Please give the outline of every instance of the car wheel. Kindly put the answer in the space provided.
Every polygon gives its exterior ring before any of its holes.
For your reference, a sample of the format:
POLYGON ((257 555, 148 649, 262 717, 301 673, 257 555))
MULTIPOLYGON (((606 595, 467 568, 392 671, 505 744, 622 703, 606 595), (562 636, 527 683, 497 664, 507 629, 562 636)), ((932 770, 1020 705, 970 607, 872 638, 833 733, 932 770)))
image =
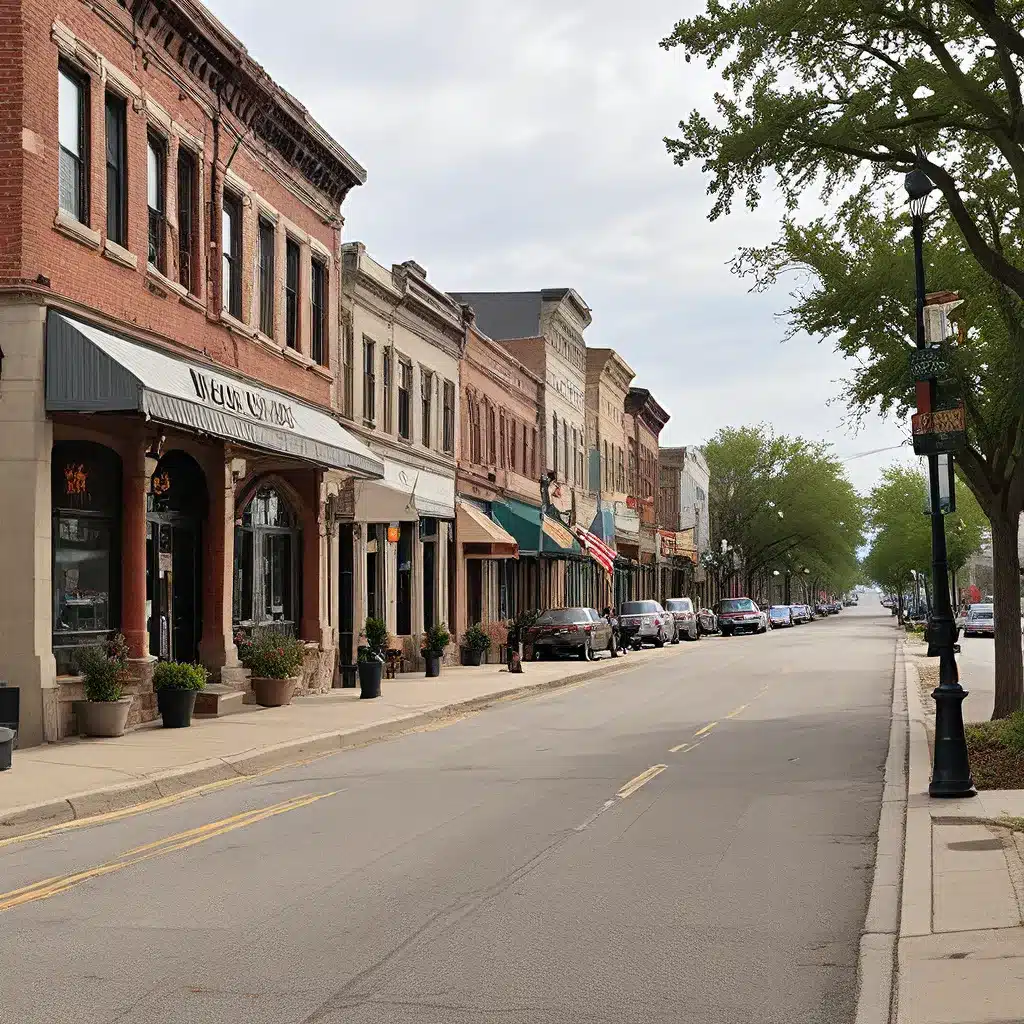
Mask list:
POLYGON ((679 632, 678 627, 676 627, 673 638, 672 643, 676 645, 680 644, 681 638, 679 632))
POLYGON ((580 660, 588 662, 593 661, 593 653, 591 641, 588 638, 585 642, 580 652, 580 660))
POLYGON ((698 628, 695 633, 693 637, 692 636, 693 641, 700 641, 702 635, 702 631, 698 628))
POLYGON ((611 658, 617 658, 619 654, 618 646, 614 637, 613 637, 609 644, 608 648, 611 658))

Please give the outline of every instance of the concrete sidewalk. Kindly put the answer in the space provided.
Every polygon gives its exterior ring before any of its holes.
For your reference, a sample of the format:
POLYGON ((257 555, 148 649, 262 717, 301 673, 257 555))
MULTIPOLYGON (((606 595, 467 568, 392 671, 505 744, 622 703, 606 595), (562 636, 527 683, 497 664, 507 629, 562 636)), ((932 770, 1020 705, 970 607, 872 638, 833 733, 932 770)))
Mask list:
POLYGON ((1024 1020, 1024 834, 997 823, 1008 817, 1024 818, 1024 791, 986 791, 968 800, 933 800, 926 795, 931 771, 930 743, 934 728, 934 706, 918 676, 924 648, 909 641, 904 646, 905 687, 909 734, 907 804, 902 893, 893 1020, 901 1024, 1003 1024, 1024 1020))
POLYGON ((299 697, 288 707, 268 709, 247 705, 244 711, 221 718, 194 720, 191 729, 164 730, 158 721, 113 739, 74 739, 15 752, 13 769, 0 775, 0 839, 34 827, 60 823, 164 798, 204 785, 238 779, 325 753, 369 742, 478 709, 498 699, 571 684, 679 655, 685 647, 668 647, 662 650, 643 650, 613 660, 605 656, 592 663, 569 661, 528 663, 522 675, 511 675, 503 666, 488 665, 477 668, 445 667, 440 678, 427 680, 419 673, 383 681, 381 699, 360 701, 358 689, 339 689, 323 696, 299 697))

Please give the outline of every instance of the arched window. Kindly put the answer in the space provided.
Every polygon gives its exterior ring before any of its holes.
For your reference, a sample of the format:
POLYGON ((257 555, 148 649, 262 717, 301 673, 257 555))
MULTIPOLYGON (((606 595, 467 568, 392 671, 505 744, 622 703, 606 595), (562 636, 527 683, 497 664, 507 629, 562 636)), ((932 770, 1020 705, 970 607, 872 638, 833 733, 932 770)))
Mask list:
POLYGON ((235 625, 245 627, 271 624, 293 632, 300 613, 301 575, 301 532, 296 514, 281 492, 268 485, 255 491, 236 521, 234 560, 233 619, 235 625))

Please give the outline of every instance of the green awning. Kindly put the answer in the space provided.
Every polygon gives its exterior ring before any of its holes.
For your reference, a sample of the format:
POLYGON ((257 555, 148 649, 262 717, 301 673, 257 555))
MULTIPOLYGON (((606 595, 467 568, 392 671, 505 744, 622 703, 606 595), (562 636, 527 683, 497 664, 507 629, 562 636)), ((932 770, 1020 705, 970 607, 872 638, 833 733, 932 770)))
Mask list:
MULTIPOLYGON (((535 556, 540 549, 539 540, 541 535, 540 524, 540 508, 513 499, 492 502, 491 508, 492 516, 518 543, 521 556, 535 556)), ((573 541, 571 547, 566 547, 552 539, 550 533, 565 533, 565 527, 552 517, 548 517, 551 524, 551 530, 544 533, 543 555, 554 557, 582 557, 583 553, 578 543, 573 541)))

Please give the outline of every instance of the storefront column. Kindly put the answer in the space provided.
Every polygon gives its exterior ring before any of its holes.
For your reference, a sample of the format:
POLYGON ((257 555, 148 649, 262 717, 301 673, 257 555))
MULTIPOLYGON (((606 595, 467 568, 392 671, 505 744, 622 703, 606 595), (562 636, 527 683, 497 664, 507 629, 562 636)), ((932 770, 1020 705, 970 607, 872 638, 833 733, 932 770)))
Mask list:
POLYGON ((419 637, 424 631, 423 573, 424 557, 424 545, 421 537, 419 520, 412 523, 402 523, 402 529, 410 528, 414 530, 414 538, 412 547, 413 557, 411 615, 412 631, 414 636, 419 637))
POLYGON ((147 527, 146 507, 147 481, 145 463, 146 442, 140 435, 135 437, 126 447, 123 468, 122 494, 123 498, 121 551, 122 569, 122 590, 121 631, 127 642, 130 659, 144 661, 149 659, 148 634, 146 615, 146 583, 147 527))
POLYGON ((321 551, 321 536, 323 525, 323 509, 318 501, 312 510, 309 522, 304 525, 302 536, 303 557, 302 568, 302 599, 301 640, 321 643, 321 572, 322 568, 321 551))
MULTIPOLYGON (((398 569, 398 544, 385 539, 384 573, 385 617, 389 634, 393 637, 396 635, 397 623, 397 591, 398 569)), ((386 530, 383 536, 387 537, 386 530)))
POLYGON ((360 635, 363 633, 367 616, 367 585, 366 572, 367 550, 367 523, 356 522, 353 529, 353 572, 352 576, 353 624, 354 637, 352 655, 354 663, 360 643, 360 635))
POLYGON ((436 557, 436 577, 437 581, 436 594, 437 622, 447 623, 449 604, 448 597, 450 583, 448 570, 449 562, 449 531, 451 524, 443 520, 438 521, 438 535, 436 557))
POLYGON ((235 482, 230 457, 225 453, 215 463, 208 475, 209 487, 209 509, 204 531, 203 565, 207 567, 203 584, 203 629, 198 651, 202 662, 226 683, 231 673, 240 674, 237 650, 233 637, 233 601, 235 482))

